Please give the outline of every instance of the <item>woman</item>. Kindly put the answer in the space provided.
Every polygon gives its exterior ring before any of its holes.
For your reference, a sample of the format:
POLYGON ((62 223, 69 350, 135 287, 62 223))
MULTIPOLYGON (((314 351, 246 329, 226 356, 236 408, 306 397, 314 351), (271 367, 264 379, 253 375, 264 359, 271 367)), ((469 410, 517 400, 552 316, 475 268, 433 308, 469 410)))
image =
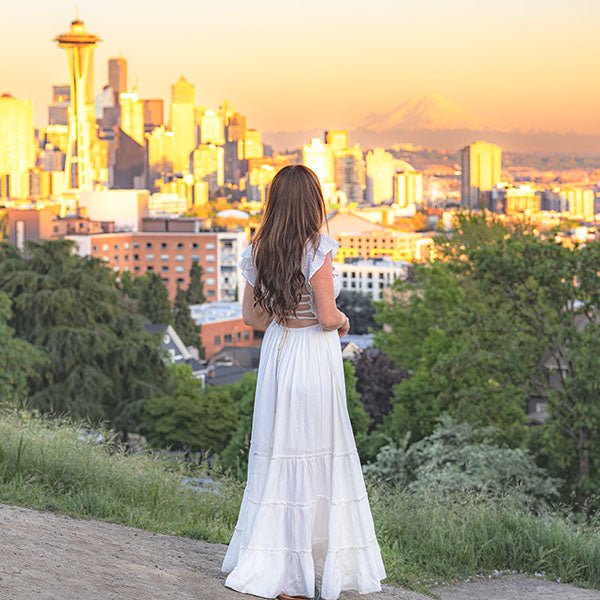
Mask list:
POLYGON ((337 600, 342 590, 352 589, 362 593, 381 591, 380 580, 386 577, 346 403, 344 372, 339 338, 349 331, 349 320, 334 304, 340 285, 332 263, 339 245, 334 239, 319 232, 326 221, 326 210, 320 185, 314 172, 302 165, 283 167, 272 180, 261 225, 251 245, 244 250, 239 266, 246 281, 243 303, 244 323, 264 331, 255 397, 247 481, 237 523, 220 570, 228 574, 224 586, 261 597, 287 599, 320 597, 324 600, 337 600))

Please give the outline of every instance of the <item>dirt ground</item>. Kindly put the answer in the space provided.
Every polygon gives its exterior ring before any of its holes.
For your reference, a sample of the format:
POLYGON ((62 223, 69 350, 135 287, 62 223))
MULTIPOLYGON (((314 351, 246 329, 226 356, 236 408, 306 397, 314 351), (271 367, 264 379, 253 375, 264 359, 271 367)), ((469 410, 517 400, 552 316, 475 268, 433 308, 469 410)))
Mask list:
MULTIPOLYGON (((256 600, 257 596, 245 595, 224 587, 225 575, 219 571, 226 549, 224 545, 159 534, 104 522, 75 519, 55 514, 0 504, 0 600, 7 600, 201 600, 256 600)), ((600 600, 600 592, 583 590, 564 585, 521 576, 510 576, 471 582, 435 590, 441 600, 600 600)), ((363 596, 350 592, 343 593, 340 600, 362 599, 385 600, 426 600, 427 596, 385 585, 382 592, 363 596)))

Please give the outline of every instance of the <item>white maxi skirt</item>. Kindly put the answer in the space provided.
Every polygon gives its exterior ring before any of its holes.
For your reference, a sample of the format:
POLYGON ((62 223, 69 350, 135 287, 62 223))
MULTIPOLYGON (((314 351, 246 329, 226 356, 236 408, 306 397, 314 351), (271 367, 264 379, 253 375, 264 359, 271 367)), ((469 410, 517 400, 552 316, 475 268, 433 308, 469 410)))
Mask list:
POLYGON ((337 600, 343 590, 355 590, 361 593, 381 591, 381 581, 386 575, 377 539, 359 457, 348 413, 342 356, 338 331, 324 331, 319 324, 298 328, 287 328, 273 321, 267 328, 262 343, 255 398, 247 481, 235 529, 220 570, 228 574, 224 585, 240 592, 273 599, 279 594, 313 596, 315 583, 320 586, 323 600, 337 600))

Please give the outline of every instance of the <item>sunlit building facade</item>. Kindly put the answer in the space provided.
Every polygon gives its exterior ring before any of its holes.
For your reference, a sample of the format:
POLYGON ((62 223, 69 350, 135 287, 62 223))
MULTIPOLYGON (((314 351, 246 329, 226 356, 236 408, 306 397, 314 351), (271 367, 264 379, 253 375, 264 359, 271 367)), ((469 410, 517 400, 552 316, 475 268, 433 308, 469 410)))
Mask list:
POLYGON ((0 176, 9 184, 3 187, 2 193, 9 197, 16 198, 26 198, 29 194, 29 171, 35 165, 35 145, 32 101, 17 99, 9 94, 2 94, 0 98, 0 176))
POLYGON ((399 208, 403 209, 411 207, 421 207, 423 204, 423 173, 415 170, 404 170, 394 174, 393 183, 393 196, 394 204, 399 208))
POLYGON ((486 192, 490 193, 501 181, 502 150, 498 145, 482 141, 478 141, 465 147, 461 151, 461 204, 467 208, 487 208, 484 198, 486 192))
POLYGON ((121 111, 121 129, 136 142, 143 146, 144 142, 145 129, 144 118, 144 104, 136 92, 124 92, 119 95, 121 111))
POLYGON ((366 154, 366 185, 365 198, 367 202, 374 204, 393 201, 393 182, 395 171, 395 160, 392 154, 381 148, 376 148, 366 154))
POLYGON ((218 146, 214 144, 200 144, 192 153, 192 160, 194 181, 207 181, 210 194, 214 194, 218 188, 224 186, 224 150, 222 146, 218 146))
POLYGON ((195 92, 195 86, 186 80, 182 75, 177 82, 172 85, 171 92, 172 97, 170 119, 170 129, 175 134, 176 144, 176 149, 173 167, 176 172, 186 173, 190 173, 190 156, 196 146, 195 92))

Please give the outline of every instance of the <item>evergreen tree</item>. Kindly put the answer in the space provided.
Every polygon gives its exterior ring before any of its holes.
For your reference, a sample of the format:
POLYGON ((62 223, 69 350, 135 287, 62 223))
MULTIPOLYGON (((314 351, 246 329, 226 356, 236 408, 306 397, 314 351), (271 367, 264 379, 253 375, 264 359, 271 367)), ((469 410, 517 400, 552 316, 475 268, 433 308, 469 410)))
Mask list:
POLYGON ((198 262, 193 262, 189 273, 190 279, 190 283, 187 292, 187 300, 189 304, 200 304, 206 302, 202 280, 203 270, 198 262))
POLYGON ((160 323, 167 324, 171 323, 171 308, 166 287, 158 274, 151 272, 138 279, 138 284, 140 288, 138 303, 138 311, 153 323, 158 324, 160 323))
POLYGON ((178 288, 173 308, 173 325, 176 331, 186 346, 194 346, 200 350, 202 346, 200 335, 200 327, 194 321, 191 316, 186 294, 182 289, 178 288))
POLYGON ((15 337, 13 329, 7 324, 12 315, 10 298, 4 293, 0 291, 0 337, 1 341, 0 346, 0 406, 5 404, 14 406, 23 404, 27 400, 28 392, 28 381, 34 374, 36 370, 43 367, 44 355, 34 346, 21 339, 15 337))
POLYGON ((28 243, 24 252, 11 245, 0 246, 0 287, 13 301, 13 314, 9 322, 17 336, 36 346, 45 355, 45 364, 28 376, 29 399, 31 406, 47 412, 66 413, 76 418, 86 418, 92 421, 104 420, 122 432, 125 439, 128 430, 136 427, 144 402, 164 390, 166 371, 163 357, 152 336, 145 332, 142 321, 115 285, 113 272, 97 259, 79 257, 73 251, 73 242, 68 239, 28 243))
POLYGON ((354 291, 342 290, 337 299, 336 303, 339 309, 347 315, 350 321, 350 333, 355 334, 366 334, 372 329, 377 327, 375 316, 376 309, 374 303, 368 295, 354 291))

